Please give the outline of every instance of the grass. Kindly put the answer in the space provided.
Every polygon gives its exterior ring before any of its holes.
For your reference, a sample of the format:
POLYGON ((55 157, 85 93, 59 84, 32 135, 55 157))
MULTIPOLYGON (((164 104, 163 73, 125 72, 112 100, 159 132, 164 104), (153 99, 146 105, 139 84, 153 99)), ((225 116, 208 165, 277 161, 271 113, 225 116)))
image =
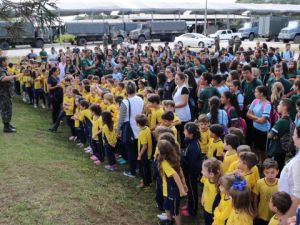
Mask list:
MULTIPOLYGON (((154 187, 147 190, 137 190, 138 180, 125 177, 121 174, 125 168, 119 168, 117 172, 104 171, 103 166, 97 166, 92 164, 85 153, 74 144, 67 141, 69 132, 64 125, 59 133, 50 133, 46 130, 50 127, 50 112, 40 109, 34 109, 15 98, 13 108, 14 112, 13 121, 18 128, 18 132, 14 134, 5 134, 0 132, 0 182, 0 224, 11 225, 31 225, 40 224, 47 225, 66 224, 70 225, 77 224, 83 225, 96 224, 103 224, 107 225, 114 224, 157 224, 156 214, 157 212, 154 199, 155 195, 154 187)), ((184 220, 184 224, 202 224, 199 216, 193 219, 184 220)))

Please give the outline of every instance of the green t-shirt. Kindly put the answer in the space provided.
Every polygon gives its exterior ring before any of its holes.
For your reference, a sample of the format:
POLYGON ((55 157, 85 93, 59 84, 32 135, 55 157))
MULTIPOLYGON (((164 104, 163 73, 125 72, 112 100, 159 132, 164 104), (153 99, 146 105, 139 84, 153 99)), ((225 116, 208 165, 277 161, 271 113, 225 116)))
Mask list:
POLYGON ((289 117, 285 117, 279 119, 272 128, 270 132, 275 136, 273 138, 268 140, 268 142, 267 155, 270 157, 280 157, 283 152, 280 141, 280 137, 282 137, 286 132, 290 132, 290 124, 289 117))
POLYGON ((203 89, 202 89, 200 93, 198 101, 201 103, 202 103, 202 107, 200 111, 201 114, 207 114, 209 111, 209 107, 208 102, 211 97, 216 96, 220 97, 220 95, 218 91, 215 87, 207 87, 203 89))
POLYGON ((267 84, 268 92, 268 96, 270 97, 272 93, 272 88, 275 82, 279 82, 282 83, 282 84, 284 88, 284 92, 285 94, 289 93, 292 87, 292 83, 288 80, 282 77, 280 79, 276 80, 276 79, 272 77, 272 78, 269 79, 267 84))
POLYGON ((45 51, 40 51, 39 55, 40 55, 42 63, 43 62, 47 62, 48 58, 47 56, 47 52, 45 51))
POLYGON ((252 82, 248 82, 245 80, 242 81, 241 88, 242 92, 244 96, 244 106, 250 105, 255 98, 254 92, 256 87, 262 85, 262 81, 255 78, 252 82))
POLYGON ((84 57, 81 61, 81 66, 84 77, 85 79, 88 75, 92 75, 94 74, 94 70, 92 69, 87 69, 86 71, 85 67, 87 66, 89 67, 93 65, 93 61, 92 60, 88 60, 88 59, 84 57))
POLYGON ((130 80, 135 79, 137 77, 135 71, 131 70, 133 71, 129 71, 127 74, 127 79, 130 80))

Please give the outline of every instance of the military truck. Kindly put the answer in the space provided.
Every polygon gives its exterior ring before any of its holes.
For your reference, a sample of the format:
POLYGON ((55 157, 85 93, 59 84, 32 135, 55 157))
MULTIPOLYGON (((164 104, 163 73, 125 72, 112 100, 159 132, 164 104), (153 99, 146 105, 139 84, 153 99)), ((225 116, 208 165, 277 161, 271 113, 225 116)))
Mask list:
POLYGON ((300 43, 300 21, 298 20, 291 20, 293 21, 289 21, 288 26, 283 28, 279 34, 278 38, 285 43, 288 43, 289 41, 293 41, 298 44, 300 43))
POLYGON ((28 44, 32 46, 32 47, 41 48, 45 45, 43 44, 51 42, 51 38, 52 34, 51 29, 50 29, 46 27, 43 28, 39 27, 35 27, 32 23, 28 22, 21 23, 21 27, 22 31, 18 31, 17 35, 13 32, 11 28, 12 24, 8 22, 4 21, 0 21, 0 48, 4 50, 9 50, 10 46, 14 47, 16 45, 26 45, 28 44))
POLYGON ((182 21, 178 20, 180 21, 149 21, 145 23, 141 23, 138 27, 138 28, 130 32, 130 39, 135 41, 136 42, 144 43, 146 40, 155 39, 159 39, 162 41, 169 41, 173 42, 175 39, 175 37, 183 34, 187 32, 187 26, 186 21, 182 21))
POLYGON ((282 28, 286 27, 290 18, 291 17, 279 16, 261 16, 259 19, 259 26, 258 33, 260 37, 266 38, 267 41, 273 40, 273 38, 276 42, 278 40, 278 36, 282 28))
POLYGON ((65 23, 65 32, 76 36, 77 45, 85 45, 89 41, 102 41, 105 33, 111 43, 113 38, 117 37, 119 43, 123 41, 125 36, 127 36, 131 30, 135 30, 139 23, 131 22, 127 22, 123 23, 123 22, 110 23, 106 22, 81 21, 79 22, 69 22, 65 23))
POLYGON ((242 25, 244 26, 237 31, 240 33, 241 33, 242 40, 249 39, 251 41, 253 41, 256 36, 257 38, 258 34, 258 28, 259 22, 257 21, 252 21, 250 22, 246 22, 242 25))

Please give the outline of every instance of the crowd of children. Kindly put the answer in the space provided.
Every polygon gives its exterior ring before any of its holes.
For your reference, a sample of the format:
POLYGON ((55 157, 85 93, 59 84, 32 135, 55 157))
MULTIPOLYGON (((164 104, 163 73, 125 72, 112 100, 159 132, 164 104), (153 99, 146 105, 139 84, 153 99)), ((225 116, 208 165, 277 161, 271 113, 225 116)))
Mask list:
POLYGON ((164 212, 158 216, 162 224, 181 224, 181 216, 190 217, 199 214, 199 208, 203 208, 203 217, 206 225, 250 225, 279 224, 281 218, 291 207, 291 196, 284 192, 278 192, 278 176, 284 165, 286 154, 294 155, 296 149, 284 147, 291 139, 295 125, 300 125, 300 83, 297 70, 286 68, 286 64, 294 59, 280 59, 273 54, 265 57, 266 48, 259 46, 252 52, 243 50, 233 53, 230 47, 212 55, 206 49, 198 53, 177 46, 172 51, 168 45, 156 51, 150 44, 143 52, 140 45, 134 48, 121 45, 120 49, 114 48, 103 52, 98 46, 93 51, 84 48, 78 61, 78 51, 72 53, 69 49, 57 56, 72 58, 77 72, 73 74, 65 72, 63 78, 55 63, 47 63, 46 57, 42 62, 24 58, 20 63, 8 65, 9 74, 22 74, 15 82, 15 92, 35 108, 40 107, 55 110, 53 117, 53 126, 48 130, 56 132, 65 117, 70 133, 69 141, 74 142, 86 151, 95 165, 107 164, 103 167, 110 171, 118 171, 118 164, 126 164, 129 158, 124 150, 121 133, 117 132, 120 106, 127 97, 126 87, 129 83, 135 87, 137 94, 144 102, 144 112, 135 116, 135 121, 139 130, 137 141, 138 154, 136 160, 141 181, 136 188, 146 188, 155 182, 157 208, 164 212), (192 120, 184 123, 176 113, 181 104, 175 102, 172 96, 176 89, 177 75, 181 70, 185 75, 188 92, 182 91, 182 95, 187 95, 187 100, 192 120), (209 71, 219 71, 215 67, 215 60, 218 68, 222 63, 222 70, 216 76, 209 71), (261 71, 261 75, 254 77, 256 67, 261 71), (186 196, 185 205, 180 201, 186 196))

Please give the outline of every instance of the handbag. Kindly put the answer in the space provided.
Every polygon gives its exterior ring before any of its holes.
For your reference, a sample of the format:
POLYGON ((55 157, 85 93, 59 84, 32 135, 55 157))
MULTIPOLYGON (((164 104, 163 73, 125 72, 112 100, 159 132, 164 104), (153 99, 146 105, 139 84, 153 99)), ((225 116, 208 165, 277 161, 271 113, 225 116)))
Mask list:
POLYGON ((131 105, 129 100, 127 99, 129 107, 129 121, 123 123, 122 128, 121 126, 122 134, 122 144, 131 144, 135 142, 135 139, 134 134, 132 128, 130 124, 131 110, 131 105))

